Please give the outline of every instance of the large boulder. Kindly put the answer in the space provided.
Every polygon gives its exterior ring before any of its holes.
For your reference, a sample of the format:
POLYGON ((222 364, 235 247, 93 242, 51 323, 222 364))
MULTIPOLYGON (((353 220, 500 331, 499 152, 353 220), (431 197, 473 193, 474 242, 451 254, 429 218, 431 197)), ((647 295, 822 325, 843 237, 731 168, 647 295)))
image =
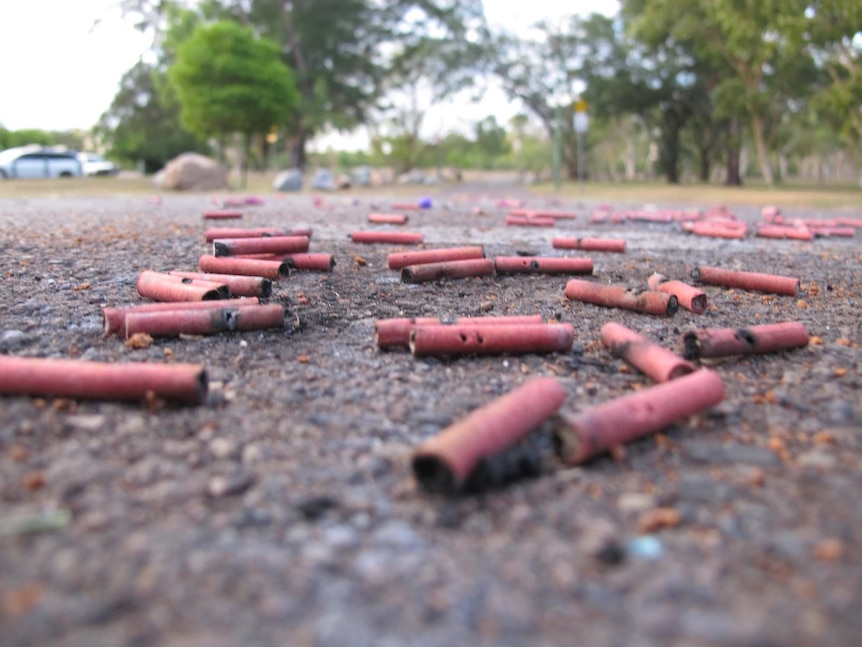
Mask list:
POLYGON ((299 169, 296 168, 278 172, 273 184, 273 188, 277 191, 283 192, 296 191, 301 191, 303 187, 303 172, 299 169))
POLYGON ((158 188, 165 190, 190 191, 207 191, 224 190, 228 188, 227 172, 225 168, 215 160, 196 153, 184 153, 168 162, 162 171, 154 180, 158 188))
POLYGON ((335 178, 330 170, 326 169, 318 169, 313 177, 311 185, 312 189, 327 191, 334 191, 337 187, 335 178))

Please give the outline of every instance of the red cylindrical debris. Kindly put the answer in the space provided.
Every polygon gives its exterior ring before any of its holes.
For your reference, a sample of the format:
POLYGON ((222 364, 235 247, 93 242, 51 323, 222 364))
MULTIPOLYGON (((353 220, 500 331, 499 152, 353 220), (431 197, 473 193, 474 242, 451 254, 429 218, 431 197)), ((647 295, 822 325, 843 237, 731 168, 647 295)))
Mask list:
POLYGON ((505 217, 505 226, 512 226, 537 227, 554 227, 557 221, 552 218, 531 217, 521 216, 510 216, 505 217))
POLYGON ((851 227, 827 226, 810 226, 809 228, 815 237, 855 237, 855 229, 851 227))
POLYGON ((205 238, 207 243, 211 243, 217 239, 254 238, 291 235, 284 229, 272 227, 266 227, 250 229, 223 227, 225 228, 210 228, 205 231, 205 238))
POLYGON ((555 443, 559 455, 567 465, 577 465, 610 449, 664 428, 678 420, 700 412, 718 404, 724 399, 724 391, 721 379, 713 370, 701 369, 690 374, 607 402, 578 413, 562 411, 558 414, 555 427, 555 443))
POLYGON ((330 271, 335 267, 336 263, 334 256, 330 254, 320 253, 305 253, 303 254, 292 254, 284 257, 284 261, 292 268, 303 270, 326 271, 330 271))
POLYGON ((807 241, 811 241, 814 237, 811 231, 788 226, 771 225, 760 225, 757 229, 756 236, 764 238, 800 240, 807 241))
POLYGON ((706 311, 707 303, 707 297, 704 292, 683 282, 675 280, 669 280, 664 276, 658 273, 654 273, 648 280, 648 286, 651 290, 671 294, 677 297, 679 305, 696 314, 701 314, 706 311))
POLYGON ((421 206, 419 204, 409 203, 393 203, 389 206, 394 210, 421 210, 421 206))
POLYGON ((799 322, 782 322, 784 323, 760 325, 737 329, 730 328, 718 329, 705 329, 687 332, 683 336, 684 356, 689 359, 711 358, 745 354, 758 354, 798 348, 807 346, 809 342, 809 335, 804 325, 799 322))
POLYGON ((620 324, 609 322, 603 326, 600 333, 602 342, 615 356, 619 357, 653 379, 658 382, 665 382, 688 374, 696 370, 694 365, 670 351, 648 340, 634 331, 620 324))
POLYGON ((857 218, 841 217, 836 217, 835 220, 836 225, 844 227, 862 228, 862 219, 857 218))
POLYGON ((206 273, 175 271, 168 273, 173 276, 201 280, 210 280, 227 285, 230 289, 230 292, 232 296, 261 297, 266 298, 272 295, 272 284, 270 280, 264 277, 206 273))
POLYGON ((740 240, 745 238, 746 228, 727 224, 708 221, 683 222, 683 230, 698 236, 740 240))
POLYGON ((351 233, 351 239, 353 243, 371 244, 380 243, 405 245, 420 244, 424 241, 424 235, 420 233, 408 232, 376 231, 356 231, 351 233))
POLYGON ((218 300, 198 302, 148 303, 126 308, 114 308, 106 307, 102 308, 103 318, 103 327, 104 335, 121 334, 125 329, 125 318, 128 314, 150 312, 209 309, 221 307, 234 307, 244 305, 258 305, 260 299, 253 297, 236 300, 232 299, 226 300, 218 300))
POLYGON ((676 296, 667 293, 651 291, 635 292, 620 286, 611 286, 589 282, 584 280, 572 279, 567 284, 565 290, 566 297, 570 299, 607 307, 617 307, 655 315, 674 315, 678 309, 678 300, 676 296))
POLYGON ((388 265, 390 269, 400 269, 407 266, 450 261, 485 258, 484 248, 480 246, 436 249, 429 249, 420 251, 392 253, 388 255, 388 265))
MULTIPOLYGON (((445 325, 439 318, 419 317, 414 319, 400 318, 378 320, 375 324, 375 343, 379 348, 398 347, 409 347, 410 330, 415 326, 434 325, 445 325)), ((462 317, 455 320, 455 325, 511 325, 540 324, 544 321, 539 313, 535 315, 513 316, 502 316, 462 317)))
POLYGON ((527 273, 562 274, 593 274, 593 261, 587 258, 526 257, 520 256, 514 257, 496 257, 494 261, 497 273, 504 274, 527 273))
POLYGON ((216 220, 239 219, 243 218, 243 214, 241 211, 233 210, 214 210, 212 211, 205 211, 203 214, 203 218, 207 220, 216 220))
POLYGON ((202 270, 206 272, 264 277, 272 280, 277 280, 289 277, 290 269, 286 262, 230 257, 217 257, 204 255, 199 258, 199 264, 202 270))
POLYGON ((514 209, 509 212, 509 216, 533 218, 546 218, 558 220, 563 219, 575 219, 577 215, 573 212, 568 212, 556 210, 526 209, 514 209))
POLYGON ((401 280, 405 283, 418 283, 441 280, 495 275, 494 260, 485 258, 473 259, 414 265, 401 268, 401 280))
POLYGON ((552 239, 552 247, 556 249, 568 249, 590 251, 607 252, 624 253, 626 248, 626 241, 617 239, 579 238, 556 237, 552 239))
POLYGON ((799 279, 777 275, 764 274, 751 272, 735 271, 705 266, 699 266, 693 272, 693 277, 703 283, 710 285, 762 292, 782 295, 797 296, 800 283, 799 279))
POLYGON ((461 490, 471 473, 483 460, 511 446, 539 425, 551 417, 562 405, 565 400, 565 391, 560 383, 551 378, 534 378, 507 394, 474 411, 416 449, 412 459, 412 467, 417 480, 424 489, 430 492, 445 494, 452 494, 461 490))
POLYGON ((309 248, 309 239, 304 236, 272 236, 268 237, 252 238, 216 239, 213 243, 213 255, 218 257, 227 256, 236 256, 250 254, 287 254, 307 252, 309 248))
POLYGON ((138 276, 136 285, 138 293, 143 297, 159 301, 207 301, 230 298, 230 292, 228 287, 222 283, 189 279, 184 279, 157 272, 147 270, 142 272, 138 276))
POLYGON ((158 398, 196 405, 204 401, 208 386, 205 369, 201 365, 179 364, 111 363, 0 356, 0 394, 62 397, 105 400, 146 400, 154 396, 158 398))
POLYGON ((183 334, 196 335, 204 335, 232 331, 249 331, 280 327, 284 328, 284 308, 277 304, 269 305, 253 305, 227 308, 221 307, 208 310, 184 310, 126 314, 125 320, 125 335, 127 339, 137 333, 145 333, 155 337, 169 337, 183 334))
POLYGON ((387 224, 402 225, 407 223, 408 219, 406 215, 402 214, 395 214, 373 213, 368 216, 368 222, 379 224, 387 224))
POLYGON ((472 325, 456 324, 446 325, 414 326, 410 333, 410 349, 414 356, 512 353, 513 354, 567 351, 571 349, 574 338, 574 327, 570 324, 472 325))

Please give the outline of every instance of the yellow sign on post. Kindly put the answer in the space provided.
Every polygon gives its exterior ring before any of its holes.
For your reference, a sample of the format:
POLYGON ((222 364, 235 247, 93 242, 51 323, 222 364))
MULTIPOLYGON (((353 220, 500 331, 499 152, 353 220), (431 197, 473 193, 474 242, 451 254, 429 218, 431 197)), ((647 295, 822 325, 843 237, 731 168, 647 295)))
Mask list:
POLYGON ((588 109, 586 101, 582 99, 578 99, 574 104, 574 108, 575 112, 580 113, 586 113, 588 109))

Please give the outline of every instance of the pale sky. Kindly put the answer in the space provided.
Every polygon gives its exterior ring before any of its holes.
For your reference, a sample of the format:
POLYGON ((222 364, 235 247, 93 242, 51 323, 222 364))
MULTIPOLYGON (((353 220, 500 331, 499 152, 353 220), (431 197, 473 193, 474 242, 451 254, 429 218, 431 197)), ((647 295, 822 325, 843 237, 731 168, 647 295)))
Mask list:
MULTIPOLYGON (((90 129, 109 106, 118 89, 121 76, 146 53, 150 41, 120 16, 115 0, 0 0, 0 125, 11 130, 30 128, 49 130, 90 129)), ((618 6, 615 0, 485 0, 486 14, 491 25, 519 30, 541 19, 556 19, 563 15, 596 11, 612 14, 618 6)), ((468 124, 495 112, 502 123, 517 111, 499 91, 492 91, 478 106, 464 102, 441 106, 439 110, 429 115, 426 126, 436 131, 461 130, 468 124)))

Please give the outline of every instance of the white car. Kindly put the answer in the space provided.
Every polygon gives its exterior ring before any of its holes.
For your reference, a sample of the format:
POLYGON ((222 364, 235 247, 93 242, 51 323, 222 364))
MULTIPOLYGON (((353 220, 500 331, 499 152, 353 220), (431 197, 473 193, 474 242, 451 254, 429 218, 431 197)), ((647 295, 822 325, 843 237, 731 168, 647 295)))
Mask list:
POLYGON ((52 178, 79 177, 83 175, 83 168, 75 151, 48 148, 34 145, 8 149, 0 152, 0 179, 11 178, 52 178))
POLYGON ((115 175, 119 172, 119 168, 113 163, 107 160, 100 155, 93 153, 79 153, 78 158, 81 163, 84 175, 91 176, 111 176, 115 175))

